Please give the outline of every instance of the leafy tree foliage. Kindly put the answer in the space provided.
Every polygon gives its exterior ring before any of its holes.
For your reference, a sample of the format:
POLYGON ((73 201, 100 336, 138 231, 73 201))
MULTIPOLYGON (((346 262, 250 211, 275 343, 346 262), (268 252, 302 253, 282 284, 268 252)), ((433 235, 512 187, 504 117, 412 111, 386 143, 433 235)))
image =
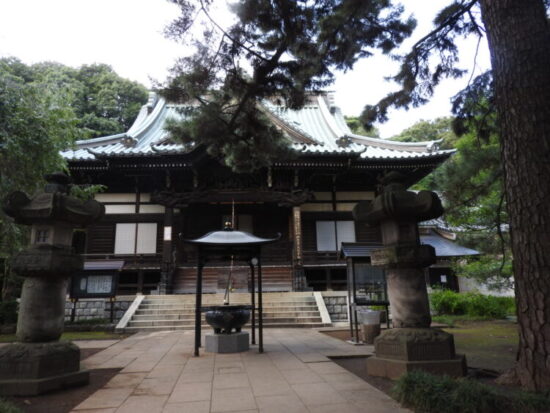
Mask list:
MULTIPOLYGON (((77 118, 61 97, 28 82, 23 78, 10 73, 0 67, 0 196, 2 200, 10 191, 23 190, 31 194, 43 183, 43 174, 61 168, 63 164, 59 151, 71 145, 77 135, 77 118)), ((26 243, 27 231, 16 225, 0 211, 0 258, 7 258, 26 243)), ((8 294, 9 288, 7 275, 3 281, 3 294, 8 294)), ((6 267, 3 272, 5 276, 10 271, 6 267)), ((5 260, 3 264, 8 265, 9 260, 5 260)), ((25 75, 25 71, 19 73, 25 75)))
POLYGON ((454 147, 457 137, 453 130, 453 117, 441 117, 433 120, 420 120, 410 127, 404 130, 399 134, 392 137, 389 139, 404 142, 417 142, 438 140, 442 140, 439 146, 443 149, 450 149, 454 147))
POLYGON ((77 69, 53 62, 45 62, 28 66, 14 58, 0 59, 2 70, 20 78, 52 94, 63 98, 72 109, 77 119, 78 139, 86 139, 124 132, 130 127, 140 108, 147 100, 147 89, 138 83, 122 78, 116 74, 110 66, 103 64, 84 65, 77 69))
POLYGON ((353 133, 369 137, 380 138, 380 131, 375 127, 371 127, 370 129, 366 130, 360 121, 359 117, 355 116, 344 116, 346 122, 348 127, 350 128, 353 133))
MULTIPOLYGON (((2 58, 0 62, 0 200, 13 190, 22 190, 30 194, 43 187, 43 175, 66 167, 58 152, 71 146, 75 140, 121 132, 128 128, 147 97, 145 87, 121 78, 107 65, 84 66, 75 69, 56 63, 41 63, 29 66, 14 58, 2 58)), ((2 290, 4 296, 11 294, 13 285, 9 270, 9 257, 27 244, 28 229, 16 225, 0 211, 0 262, 4 267, 0 271, 3 275, 2 290)), ((83 197, 102 189, 96 187, 74 189, 77 195, 83 197)))
MULTIPOLYGON (((442 147, 457 149, 456 154, 416 185, 413 189, 434 190, 443 195, 446 209, 445 220, 459 229, 458 242, 481 252, 482 256, 468 261, 459 260, 455 264, 456 274, 476 279, 495 289, 510 286, 510 279, 512 275, 510 243, 500 155, 500 149, 498 135, 495 131, 485 139, 480 139, 476 132, 474 118, 467 122, 464 117, 459 119, 448 117, 427 121, 421 120, 391 139, 409 142, 442 139, 442 147), (461 137, 457 136, 453 130, 453 124, 461 123, 461 137)), ((486 105, 477 103, 480 112, 485 113, 486 105)), ((482 102, 486 102, 486 96, 481 96, 482 102)), ((494 123, 495 112, 491 115, 494 123)))
POLYGON ((480 76, 454 98, 453 110, 456 115, 452 122, 453 132, 460 137, 454 142, 458 153, 434 173, 433 183, 443 191, 448 204, 446 215, 449 222, 466 230, 459 237, 461 242, 482 252, 483 256, 477 260, 459 264, 458 269, 460 273, 487 283, 494 288, 510 287, 512 272, 512 255, 510 241, 509 220, 505 196, 503 168, 501 157, 500 138, 494 101, 491 71, 480 76))
POLYGON ((116 74, 110 66, 103 64, 81 66, 75 75, 75 80, 82 85, 73 104, 76 113, 79 119, 79 127, 83 129, 86 137, 95 137, 124 132, 131 126, 141 107, 147 100, 147 89, 139 83, 122 78, 116 74))
POLYGON ((453 99, 455 117, 438 118, 430 121, 421 120, 392 138, 399 141, 412 142, 431 140, 442 140, 441 147, 447 149, 453 148, 457 150, 456 154, 416 185, 414 189, 434 190, 443 194, 446 209, 445 218, 450 224, 461 229, 458 234, 459 243, 482 252, 481 257, 467 261, 459 261, 454 264, 457 274, 476 279, 496 289, 511 286, 512 262, 506 205, 504 190, 499 138, 496 122, 496 113, 493 101, 491 72, 488 72, 479 77, 453 99))

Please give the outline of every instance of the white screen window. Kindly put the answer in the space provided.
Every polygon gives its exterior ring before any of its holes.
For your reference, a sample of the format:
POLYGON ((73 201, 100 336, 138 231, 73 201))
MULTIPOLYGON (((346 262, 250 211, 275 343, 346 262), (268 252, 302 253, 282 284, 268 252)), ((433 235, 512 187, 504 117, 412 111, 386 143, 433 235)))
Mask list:
POLYGON ((317 246, 317 251, 335 251, 339 249, 342 242, 355 242, 355 228, 354 221, 317 221, 316 224, 317 246))
POLYGON ((156 253, 157 231, 157 223, 121 223, 116 224, 115 247, 114 254, 132 254, 136 253, 141 254, 151 254, 156 253))

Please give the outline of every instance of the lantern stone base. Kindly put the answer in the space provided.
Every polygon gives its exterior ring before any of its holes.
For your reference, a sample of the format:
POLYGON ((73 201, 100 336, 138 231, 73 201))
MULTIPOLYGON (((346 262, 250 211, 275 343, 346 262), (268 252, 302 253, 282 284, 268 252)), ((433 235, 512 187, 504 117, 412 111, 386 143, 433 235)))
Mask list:
POLYGON ((80 350, 75 344, 68 342, 51 342, 49 343, 18 343, 0 348, 0 395, 4 396, 13 395, 21 396, 26 395, 36 395, 63 388, 88 384, 89 380, 89 371, 80 369, 80 350))
POLYGON ((465 356, 455 354, 453 335, 437 329, 425 328, 395 328, 384 332, 375 339, 375 356, 367 358, 367 371, 369 375, 385 377, 396 379, 406 372, 414 370, 421 370, 436 374, 444 374, 455 377, 465 376, 466 372, 466 361, 465 356))
POLYGON ((249 332, 237 332, 239 333, 225 334, 206 334, 206 351, 216 353, 234 353, 248 351, 249 349, 249 332))
POLYGON ((453 359, 445 360, 423 361, 409 361, 382 359, 375 356, 369 357, 366 362, 367 364, 367 373, 372 376, 386 377, 394 380, 406 373, 415 370, 421 370, 432 374, 447 375, 453 377, 463 377, 466 373, 466 360, 464 355, 458 355, 453 359))

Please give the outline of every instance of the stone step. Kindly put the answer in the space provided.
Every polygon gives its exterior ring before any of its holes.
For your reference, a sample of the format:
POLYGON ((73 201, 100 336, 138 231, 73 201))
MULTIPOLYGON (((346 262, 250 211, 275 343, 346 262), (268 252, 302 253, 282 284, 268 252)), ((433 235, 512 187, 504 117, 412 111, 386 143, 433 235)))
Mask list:
MULTIPOLYGON (((176 329, 187 330, 194 330, 195 318, 195 297, 192 293, 187 295, 153 296, 144 297, 143 301, 124 330, 125 332, 172 330, 176 329)), ((263 293, 263 319, 265 327, 298 327, 315 328, 324 326, 317 305, 315 298, 311 292, 304 293, 263 293)), ((202 305, 205 307, 215 305, 220 305, 223 301, 223 294, 208 294, 203 296, 202 305)), ((250 293, 231 293, 231 304, 242 305, 250 305, 250 293)), ((212 329, 204 320, 204 314, 201 314, 201 323, 205 329, 212 329)))
MULTIPOLYGON (((132 320, 128 323, 128 327, 164 326, 170 327, 173 326, 194 326, 194 320, 154 320, 136 321, 132 320)), ((297 324, 319 323, 322 321, 320 317, 296 317, 284 318, 280 317, 266 318, 264 316, 263 323, 264 325, 292 323, 297 324)), ((207 325, 204 321, 202 324, 207 325)))
MULTIPOLYGON (((163 303, 161 304, 141 304, 140 307, 143 308, 159 309, 166 308, 179 308, 183 309, 190 308, 195 308, 195 303, 187 304, 189 303, 163 303)), ((309 307, 316 307, 316 302, 295 302, 267 303, 263 302, 263 307, 294 307, 298 306, 309 307)), ((209 306, 223 306, 219 303, 202 303, 202 307, 209 306)), ((233 303, 230 305, 251 305, 251 303, 233 303)), ((256 301, 255 305, 257 306, 260 304, 256 301)))
MULTIPOLYGON (((175 308, 182 309, 195 308, 195 303, 190 304, 184 303, 160 303, 158 304, 142 303, 139 308, 148 309, 158 309, 175 308)), ((263 302, 263 307, 294 307, 298 306, 303 307, 316 307, 316 301, 312 301, 310 302, 282 302, 278 303, 268 302, 263 302)), ((216 303, 204 303, 203 301, 202 306, 207 306, 220 305, 222 304, 216 303)), ((249 303, 232 303, 238 305, 252 305, 249 303)), ((256 307, 258 304, 256 302, 256 307)))
MULTIPOLYGON (((135 327, 126 327, 119 332, 123 333, 148 332, 164 331, 187 330, 194 330, 194 325, 192 326, 165 326, 135 327)), ((317 323, 298 324, 294 323, 274 323, 272 324, 264 325, 265 328, 316 328, 329 327, 331 324, 317 323)), ((206 332, 209 330, 212 331, 209 325, 203 325, 203 331, 206 332)))
MULTIPOLYGON (((193 310, 193 312, 181 313, 170 313, 160 314, 152 313, 148 314, 142 313, 137 314, 131 319, 136 321, 143 320, 156 320, 160 319, 167 320, 179 320, 190 319, 194 320, 195 315, 193 310)), ((263 311, 264 318, 269 317, 277 316, 284 317, 309 317, 313 316, 318 317, 320 316, 318 311, 272 311, 274 312, 263 311)))
MULTIPOLYGON (((195 294, 188 294, 184 295, 178 295, 166 296, 168 295, 151 296, 151 295, 144 297, 144 301, 185 301, 190 302, 195 301, 195 294)), ((310 293, 307 295, 288 295, 288 293, 279 295, 275 295, 267 293, 262 294, 263 299, 268 301, 287 300, 305 300, 314 299, 314 296, 310 293)), ((205 301, 214 301, 221 302, 224 298, 224 294, 203 294, 202 299, 205 301)), ((248 301, 251 297, 251 293, 244 293, 237 296, 235 293, 230 293, 230 301, 248 301)), ((258 297, 259 293, 254 296, 258 297)))
MULTIPOLYGON (((135 315, 157 315, 161 316, 163 314, 175 314, 184 315, 195 314, 195 309, 193 308, 180 309, 174 308, 169 308, 165 309, 140 309, 136 310, 135 315)), ((286 307, 268 308, 264 307, 263 310, 264 314, 276 313, 280 312, 287 313, 318 312, 317 307, 309 306, 311 307, 286 307)), ((258 308, 256 308, 256 312, 258 312, 258 308)))
MULTIPOLYGON (((153 307, 166 306, 191 307, 195 307, 195 302, 169 301, 142 301, 141 306, 153 307)), ((290 300, 268 301, 262 300, 263 304, 266 306, 295 305, 316 305, 316 300, 290 300)), ((247 301, 231 301, 230 305, 251 305, 251 301, 249 300, 247 301)), ((202 301, 202 305, 223 305, 223 302, 220 301, 216 302, 202 301)), ((258 302, 256 300, 256 305, 258 302)))
MULTIPOLYGON (((286 297, 313 297, 313 294, 310 292, 263 292, 263 296, 267 298, 286 297)), ((179 299, 183 300, 188 299, 194 299, 195 297, 194 292, 189 294, 179 294, 157 295, 147 295, 145 299, 153 300, 172 299, 179 299)), ((243 297, 250 297, 251 292, 233 292, 229 295, 237 299, 243 297)), ((224 293, 212 293, 210 294, 203 294, 203 298, 217 298, 221 297, 223 299, 224 293)), ((255 295, 258 295, 257 291, 255 295)))
MULTIPOLYGON (((132 318, 129 323, 138 323, 161 322, 188 323, 195 323, 195 317, 189 317, 187 318, 149 318, 145 319, 139 318, 132 318)), ((263 320, 266 321, 280 320, 284 319, 289 321, 294 320, 298 322, 308 319, 320 319, 320 315, 318 314, 313 314, 294 316, 287 316, 279 314, 267 315, 264 314, 263 320)), ((205 316, 201 316, 201 320, 205 320, 205 316)), ((258 317, 255 318, 258 320, 258 317)))

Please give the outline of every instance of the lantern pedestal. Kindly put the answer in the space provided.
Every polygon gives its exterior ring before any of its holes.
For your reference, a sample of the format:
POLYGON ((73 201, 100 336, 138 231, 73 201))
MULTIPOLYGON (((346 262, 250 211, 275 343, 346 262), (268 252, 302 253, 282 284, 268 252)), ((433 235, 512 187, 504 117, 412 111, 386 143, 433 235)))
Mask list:
POLYGON ((80 370, 80 350, 75 344, 68 342, 53 342, 49 343, 18 343, 7 346, 0 350, 0 396, 7 396, 36 395, 51 391, 79 385, 86 385, 89 381, 89 370, 80 370))
POLYGON ((455 355, 454 341, 452 335, 438 329, 426 328, 398 328, 385 331, 375 339, 375 356, 367 358, 367 370, 369 375, 387 377, 395 380, 405 373, 414 370, 421 370, 436 374, 444 374, 454 377, 460 377, 464 375, 466 370, 466 363, 464 355, 455 355))

